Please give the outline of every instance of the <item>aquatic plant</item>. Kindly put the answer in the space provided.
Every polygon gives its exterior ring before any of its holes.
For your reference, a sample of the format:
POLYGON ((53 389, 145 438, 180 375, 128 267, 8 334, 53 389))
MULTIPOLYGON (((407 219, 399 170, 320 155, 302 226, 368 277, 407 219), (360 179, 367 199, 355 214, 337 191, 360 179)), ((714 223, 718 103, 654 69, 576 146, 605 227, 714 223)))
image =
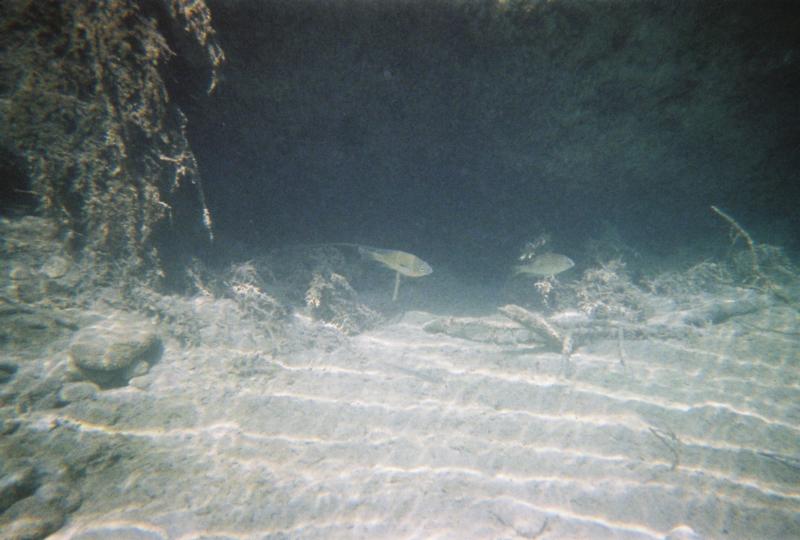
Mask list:
POLYGON ((41 2, 10 0, 4 3, 0 27, 0 63, 4 76, 4 94, 0 104, 0 141, 26 165, 30 188, 43 215, 57 221, 71 241, 73 251, 90 259, 94 271, 86 273, 86 279, 142 279, 157 281, 159 274, 158 255, 152 239, 159 224, 198 220, 211 236, 211 215, 206 206, 195 159, 185 135, 186 118, 168 94, 161 70, 177 53, 199 50, 192 58, 203 58, 209 75, 208 92, 216 85, 218 67, 225 58, 217 43, 204 0, 164 0, 153 3, 132 2, 128 0, 41 2), (120 275, 112 271, 111 260, 124 270, 120 275), (171 42, 161 33, 168 28, 171 42))
POLYGON ((329 323, 345 334, 353 335, 373 326, 382 320, 378 313, 359 301, 357 293, 350 285, 345 277, 333 272, 326 274, 315 272, 309 284, 305 295, 306 305, 312 317, 317 320, 329 323))
POLYGON ((644 315, 644 292, 632 282, 627 272, 625 263, 620 259, 613 259, 597 266, 587 269, 580 280, 570 285, 571 290, 575 296, 578 309, 588 315, 600 318, 621 319, 632 321, 641 320, 644 315))
POLYGON ((249 318, 268 334, 273 345, 277 345, 278 332, 282 326, 281 322, 289 313, 288 309, 273 296, 267 293, 265 284, 253 262, 248 261, 231 265, 225 284, 228 289, 228 295, 232 296, 242 314, 249 318))

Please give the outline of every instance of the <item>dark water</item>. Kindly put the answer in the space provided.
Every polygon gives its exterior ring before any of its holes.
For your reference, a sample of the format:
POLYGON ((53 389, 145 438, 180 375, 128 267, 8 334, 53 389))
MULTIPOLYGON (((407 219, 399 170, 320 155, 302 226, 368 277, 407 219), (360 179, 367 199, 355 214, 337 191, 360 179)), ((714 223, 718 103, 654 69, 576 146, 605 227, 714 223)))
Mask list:
POLYGON ((731 211, 761 241, 797 251, 800 141, 800 9, 788 2, 504 2, 220 2, 210 2, 220 39, 229 59, 218 93, 210 98, 182 96, 190 122, 190 138, 199 160, 221 244, 242 243, 244 251, 301 242, 345 241, 408 250, 473 282, 499 281, 524 243, 547 231, 553 236, 552 248, 569 254, 580 265, 592 262, 585 241, 612 236, 641 253, 658 257, 702 258, 722 254, 727 247, 725 227, 708 209, 713 204, 731 211))

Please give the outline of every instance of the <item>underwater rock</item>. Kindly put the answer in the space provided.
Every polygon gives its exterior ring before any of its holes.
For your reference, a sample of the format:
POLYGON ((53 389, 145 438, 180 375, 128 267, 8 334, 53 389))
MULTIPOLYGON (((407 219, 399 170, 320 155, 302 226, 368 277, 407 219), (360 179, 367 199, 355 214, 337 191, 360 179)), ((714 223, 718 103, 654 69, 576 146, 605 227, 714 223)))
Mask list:
POLYGON ((50 419, 35 423, 25 422, 11 435, 0 439, 0 523, 0 539, 36 539, 45 538, 63 525, 67 514, 76 510, 82 502, 81 491, 74 482, 75 476, 86 469, 87 463, 103 463, 101 454, 90 444, 85 444, 82 435, 71 429, 62 429, 58 423, 50 419), (19 455, 28 456, 22 459, 19 455))
POLYGON ((66 512, 72 512, 80 506, 82 499, 79 490, 71 488, 66 482, 57 480, 48 482, 39 486, 34 495, 37 501, 47 505, 53 505, 66 512))
POLYGON ((3 417, 4 418, 0 418, 0 435, 9 435, 15 432, 19 428, 20 422, 18 418, 14 417, 7 418, 3 417))
POLYGON ((57 373, 53 376, 49 376, 40 380, 35 379, 29 383, 29 381, 21 381, 20 387, 23 389, 20 394, 16 406, 20 412, 27 412, 35 410, 40 410, 56 408, 61 405, 59 394, 64 383, 61 373, 57 373))
POLYGON ((74 337, 68 351, 71 374, 78 379, 87 379, 104 387, 125 386, 132 377, 144 374, 160 355, 162 349, 161 340, 150 323, 133 315, 124 313, 117 313, 79 331, 74 337))
POLYGON ((0 471, 0 512, 4 511, 18 501, 33 494, 38 486, 38 482, 36 473, 33 467, 25 461, 17 461, 11 460, 2 464, 2 471, 0 471))
POLYGON ((46 260, 40 269, 41 273, 51 279, 58 279, 65 276, 72 266, 72 262, 67 258, 57 255, 53 255, 46 260))
MULTIPOLYGON (((23 351, 28 354, 49 344, 66 334, 77 329, 77 325, 70 313, 61 310, 31 306, 5 297, 0 297, 0 348, 5 351, 23 351)), ((3 360, 3 366, 9 363, 3 360)))
POLYGON ((0 292, 4 297, 4 303, 17 302, 24 304, 35 304, 45 300, 51 300, 73 297, 76 292, 76 286, 85 275, 68 254, 64 239, 59 234, 59 225, 53 220, 27 216, 20 218, 8 219, 0 218, 0 236, 3 240, 0 250, 0 292))
POLYGON ((91 382, 74 382, 72 383, 68 383, 63 386, 58 394, 58 397, 61 402, 65 404, 83 400, 87 400, 95 398, 98 390, 98 386, 91 382))
POLYGON ((12 267, 9 273, 13 294, 20 301, 28 303, 34 303, 42 300, 45 294, 44 288, 40 276, 33 269, 22 263, 15 263, 12 267))
POLYGON ((129 379, 128 386, 141 390, 145 390, 149 388, 152 384, 152 377, 141 375, 135 375, 129 379))
POLYGON ((0 384, 7 382, 12 379, 14 375, 18 369, 18 365, 8 362, 0 362, 0 384))
POLYGON ((66 513, 56 503, 44 504, 33 496, 20 501, 7 510, 0 518, 0 525, 3 540, 28 540, 43 539, 63 526, 66 519, 66 513))
POLYGON ((64 480, 65 473, 63 467, 54 467, 45 463, 34 464, 27 460, 12 459, 3 462, 0 478, 0 536, 4 539, 33 539, 44 538, 62 526, 68 512, 72 512, 81 505, 80 491, 73 489, 64 480))

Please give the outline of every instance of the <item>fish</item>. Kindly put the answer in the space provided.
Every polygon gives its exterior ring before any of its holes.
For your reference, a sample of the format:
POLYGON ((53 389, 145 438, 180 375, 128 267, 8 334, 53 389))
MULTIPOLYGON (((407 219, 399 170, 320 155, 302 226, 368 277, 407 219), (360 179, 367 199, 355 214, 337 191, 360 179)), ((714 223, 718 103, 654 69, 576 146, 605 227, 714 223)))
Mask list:
POLYGON ((535 257, 525 264, 515 266, 513 269, 514 275, 521 274, 528 274, 540 277, 551 277, 570 269, 576 265, 568 256, 560 254, 549 252, 535 257))
POLYGON ((414 278, 426 276, 433 272, 432 267, 426 262, 413 254, 398 250, 378 248, 352 243, 338 243, 317 244, 316 246, 338 246, 356 248, 362 257, 370 259, 379 263, 395 272, 395 279, 392 300, 396 301, 398 297, 401 275, 414 278))
POLYGON ((401 274, 408 277, 422 277, 431 274, 433 271, 432 267, 426 262, 413 254, 397 250, 384 249, 358 245, 357 249, 362 256, 374 260, 395 271, 395 280, 392 301, 396 301, 398 297, 401 274))
POLYGON ((422 277, 430 274, 434 271, 429 264, 415 255, 403 251, 370 247, 358 245, 358 250, 361 255, 378 262, 402 275, 409 277, 422 277))

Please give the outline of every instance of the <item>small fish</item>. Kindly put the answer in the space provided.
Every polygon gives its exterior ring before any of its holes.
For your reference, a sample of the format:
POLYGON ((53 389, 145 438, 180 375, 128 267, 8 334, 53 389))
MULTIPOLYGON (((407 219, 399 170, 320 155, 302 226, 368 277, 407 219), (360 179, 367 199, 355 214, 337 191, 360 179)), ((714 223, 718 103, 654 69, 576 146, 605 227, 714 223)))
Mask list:
POLYGON ((413 254, 397 250, 384 249, 365 246, 358 246, 358 250, 361 255, 370 258, 407 277, 422 277, 434 272, 430 265, 413 254))
POLYGON ((396 272, 392 300, 396 301, 398 297, 401 275, 408 277, 422 277, 430 274, 434 271, 429 264, 413 254, 397 250, 385 249, 372 247, 351 243, 330 243, 326 244, 318 244, 318 246, 341 246, 345 247, 356 248, 361 256, 378 262, 396 272))
POLYGON ((514 275, 521 274, 528 274, 540 277, 550 277, 570 269, 576 264, 567 256, 555 253, 548 252, 535 257, 528 263, 513 267, 514 275))
POLYGON ((395 280, 392 301, 396 301, 398 297, 401 274, 408 277, 421 277, 432 273, 432 269, 430 265, 421 259, 412 254, 402 251, 368 247, 369 246, 357 246, 359 253, 363 256, 368 257, 382 264, 395 271, 395 280))

